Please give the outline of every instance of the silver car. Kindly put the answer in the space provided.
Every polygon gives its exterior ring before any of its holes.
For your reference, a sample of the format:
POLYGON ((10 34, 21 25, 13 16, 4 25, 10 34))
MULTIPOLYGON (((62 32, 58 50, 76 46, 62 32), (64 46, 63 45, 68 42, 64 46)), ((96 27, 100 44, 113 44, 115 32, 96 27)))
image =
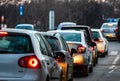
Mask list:
MULTIPOLYGON (((73 64, 74 62, 73 68, 74 66, 73 70, 74 68, 74 73, 77 73, 75 72, 79 73, 79 72, 84 76, 88 76, 89 72, 93 72, 93 56, 92 47, 87 44, 86 35, 85 37, 84 31, 69 30, 58 30, 53 32, 59 33, 61 34, 66 41, 70 49, 74 48, 75 50, 76 48, 76 51, 73 55, 73 60, 74 58, 73 64)), ((50 31, 52 32, 54 31, 50 31)))
POLYGON ((94 33, 92 35, 94 40, 95 40, 97 47, 98 51, 98 55, 104 56, 108 54, 108 46, 109 42, 108 41, 104 35, 100 30, 101 29, 92 29, 92 33, 94 33))
POLYGON ((62 36, 61 34, 54 32, 49 32, 51 31, 43 33, 42 33, 48 41, 52 47, 54 52, 60 51, 61 52, 61 56, 64 58, 58 59, 57 60, 59 64, 62 68, 62 77, 63 81, 73 81, 73 61, 72 54, 74 53, 71 53, 69 48, 66 42, 62 36))
POLYGON ((107 38, 111 38, 115 39, 116 38, 116 34, 118 31, 117 22, 109 22, 107 23, 103 23, 100 29, 107 38))
MULTIPOLYGON (((0 81, 52 81, 53 79, 57 79, 57 81, 61 81, 62 68, 59 66, 57 61, 53 58, 53 54, 51 50, 51 48, 47 41, 45 39, 39 32, 35 31, 26 30, 18 29, 4 29, 0 31, 0 60, 0 81)), ((57 53, 56 54, 57 56, 57 53)), ((58 54, 59 56, 59 53, 58 54)))

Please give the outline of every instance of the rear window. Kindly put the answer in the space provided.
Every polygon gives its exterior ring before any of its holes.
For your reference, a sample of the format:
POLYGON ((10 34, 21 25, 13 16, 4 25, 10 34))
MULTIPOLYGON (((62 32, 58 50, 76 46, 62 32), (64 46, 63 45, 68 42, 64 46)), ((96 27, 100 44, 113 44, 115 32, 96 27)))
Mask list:
POLYGON ((116 28, 117 26, 117 22, 116 24, 114 23, 106 23, 108 24, 103 24, 103 26, 101 27, 106 28, 116 28))
POLYGON ((33 53, 32 42, 31 44, 30 37, 26 35, 8 35, 6 36, 0 36, 0 53, 33 53))
POLYGON ((60 44, 58 39, 50 36, 45 36, 45 37, 53 49, 55 51, 59 51, 60 49, 60 44))
POLYGON ((100 36, 99 32, 95 31, 91 31, 93 32, 92 37, 93 35, 93 39, 100 38, 100 36))
POLYGON ((16 26, 16 29, 23 29, 32 30, 35 29, 31 26, 16 26))
POLYGON ((77 42, 81 42, 81 34, 79 33, 61 33, 63 37, 66 41, 72 41, 77 42))

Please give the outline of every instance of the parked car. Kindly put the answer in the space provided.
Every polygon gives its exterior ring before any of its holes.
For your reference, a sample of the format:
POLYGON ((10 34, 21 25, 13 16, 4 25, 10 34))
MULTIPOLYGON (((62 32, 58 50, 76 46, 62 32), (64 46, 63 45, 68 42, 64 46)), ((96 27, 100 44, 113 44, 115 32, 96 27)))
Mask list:
POLYGON ((103 23, 100 29, 107 38, 112 39, 116 39, 117 37, 116 38, 116 34, 118 31, 117 22, 109 22, 107 23, 103 23))
POLYGON ((36 27, 32 24, 18 24, 14 27, 17 29, 21 29, 34 30, 38 30, 37 27, 36 27))
POLYGON ((0 80, 3 81, 52 81, 53 79, 57 79, 58 81, 62 81, 62 77, 61 79, 62 73, 62 68, 61 68, 56 60, 60 55, 61 54, 60 52, 56 52, 56 56, 54 59, 53 53, 51 47, 45 38, 39 32, 35 31, 26 30, 18 29, 4 29, 0 31, 0 60, 0 80))
POLYGON ((60 31, 48 31, 51 32, 60 33, 66 41, 70 49, 74 48, 75 50, 76 48, 76 51, 73 55, 74 63, 73 61, 74 65, 74 73, 78 72, 82 74, 84 76, 88 76, 89 72, 92 72, 93 70, 93 62, 92 57, 93 59, 92 54, 92 47, 87 44, 85 35, 83 31, 76 31, 72 30, 66 31, 68 30, 64 30, 60 31))
POLYGON ((104 56, 108 54, 108 41, 104 35, 100 30, 101 29, 92 29, 92 33, 94 33, 92 35, 94 40, 96 41, 98 52, 99 55, 104 56))
POLYGON ((62 81, 73 81, 73 61, 72 54, 74 53, 71 53, 69 48, 66 42, 60 34, 55 32, 44 32, 42 33, 48 41, 50 45, 51 45, 54 52, 54 53, 58 51, 61 51, 62 52, 64 56, 61 57, 65 57, 64 58, 60 60, 61 59, 57 59, 57 60, 59 64, 62 68, 62 81))
POLYGON ((77 24, 73 22, 62 22, 58 25, 57 30, 61 30, 63 28, 61 27, 68 26, 76 26, 77 24))
POLYGON ((98 58, 97 47, 95 42, 93 38, 92 37, 92 32, 90 26, 84 25, 78 25, 74 26, 64 26, 60 29, 63 30, 79 30, 77 31, 84 30, 85 32, 87 37, 86 38, 86 39, 88 43, 88 45, 92 46, 93 50, 93 65, 95 66, 98 62, 98 58))

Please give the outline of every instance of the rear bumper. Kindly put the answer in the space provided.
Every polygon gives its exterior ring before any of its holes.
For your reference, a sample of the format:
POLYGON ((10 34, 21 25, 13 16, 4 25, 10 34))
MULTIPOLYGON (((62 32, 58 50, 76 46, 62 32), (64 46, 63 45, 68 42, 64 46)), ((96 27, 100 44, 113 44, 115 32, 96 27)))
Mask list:
POLYGON ((74 64, 73 69, 74 73, 78 73, 82 71, 86 66, 89 66, 87 65, 80 65, 74 64))

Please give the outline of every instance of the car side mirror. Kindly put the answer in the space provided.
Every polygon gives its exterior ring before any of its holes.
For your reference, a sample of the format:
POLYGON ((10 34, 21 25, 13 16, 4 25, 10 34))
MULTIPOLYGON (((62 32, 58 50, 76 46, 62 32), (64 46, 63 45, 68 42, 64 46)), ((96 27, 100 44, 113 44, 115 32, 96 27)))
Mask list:
POLYGON ((73 48, 71 50, 71 55, 72 57, 74 53, 77 53, 77 50, 73 48))
POLYGON ((55 52, 55 57, 54 58, 59 62, 64 62, 65 60, 65 54, 62 52, 55 52))

